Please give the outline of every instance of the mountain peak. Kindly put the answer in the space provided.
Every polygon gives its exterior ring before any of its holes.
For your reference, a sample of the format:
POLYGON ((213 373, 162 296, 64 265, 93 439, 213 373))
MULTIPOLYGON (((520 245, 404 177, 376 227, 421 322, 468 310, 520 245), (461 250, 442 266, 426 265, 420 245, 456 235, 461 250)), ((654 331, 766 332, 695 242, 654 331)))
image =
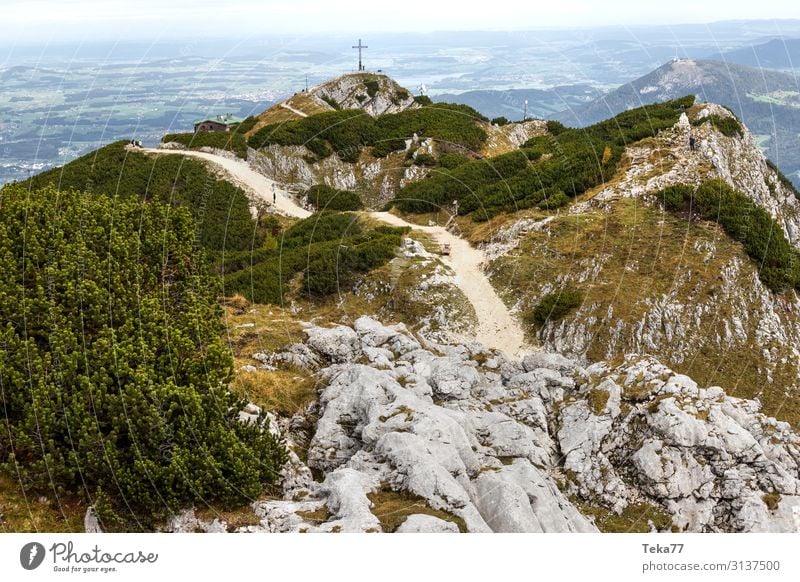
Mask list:
POLYGON ((373 117, 387 113, 395 113, 418 106, 411 92, 400 85, 387 75, 367 72, 359 72, 340 75, 302 91, 271 107, 261 114, 256 129, 268 124, 295 119, 328 111, 344 109, 361 109, 373 117))

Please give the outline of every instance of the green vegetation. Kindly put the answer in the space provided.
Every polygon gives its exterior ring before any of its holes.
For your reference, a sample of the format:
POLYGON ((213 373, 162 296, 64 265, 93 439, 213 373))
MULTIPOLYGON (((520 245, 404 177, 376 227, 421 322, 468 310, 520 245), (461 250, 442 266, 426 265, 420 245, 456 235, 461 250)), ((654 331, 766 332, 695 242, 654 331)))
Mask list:
POLYGON ((547 131, 552 135, 557 136, 569 129, 564 125, 560 122, 553 120, 548 120, 546 124, 547 131))
POLYGON ((420 166, 431 167, 436 166, 438 162, 434 155, 423 152, 417 154, 413 161, 414 165, 420 166))
MULTIPOLYGON (((302 412, 317 398, 316 383, 312 376, 300 375, 292 370, 265 370, 259 369, 253 372, 239 371, 230 387, 233 391, 246 397, 248 401, 252 402, 266 410, 276 414, 289 417, 302 412)), ((259 345, 259 349, 264 349, 259 345)))
POLYGON ((77 189, 124 199, 156 200, 189 209, 197 226, 196 239, 201 246, 211 251, 244 250, 262 244, 262 235, 255 231, 247 197, 243 191, 209 173, 203 162, 178 155, 150 155, 125 149, 126 142, 117 142, 92 152, 61 167, 36 175, 24 184, 36 190, 53 183, 61 190, 77 189))
POLYGON ((433 102, 430 97, 429 97, 425 95, 414 96, 414 101, 419 104, 423 106, 429 106, 433 105, 433 102))
POLYGON ((492 118, 491 123, 495 125, 502 126, 506 125, 510 123, 508 119, 507 118, 503 116, 492 118))
POLYGON ((62 496, 57 500, 51 500, 45 497, 34 498, 26 495, 22 490, 17 476, 9 477, 0 470, 0 533, 21 533, 25 532, 52 533, 70 532, 77 533, 85 531, 83 521, 86 509, 77 496, 62 496))
POLYGON ((583 294, 578 291, 570 289, 565 289, 544 296, 538 304, 526 318, 531 323, 538 326, 543 326, 549 321, 557 321, 561 319, 574 309, 580 306, 583 301, 583 294))
POLYGON ((247 145, 245 139, 238 133, 234 132, 230 133, 222 132, 198 132, 196 133, 166 134, 162 139, 162 143, 168 143, 173 142, 181 144, 190 149, 197 149, 205 147, 210 147, 233 152, 242 159, 246 159, 247 155, 247 145))
POLYGON ((734 117, 722 117, 715 114, 709 115, 694 121, 693 125, 698 126, 707 122, 711 123, 713 127, 719 131, 724 135, 728 137, 743 137, 743 129, 741 123, 734 117))
POLYGON ((470 158, 464 155, 455 153, 443 153, 439 159, 439 163, 442 168, 449 169, 453 169, 461 165, 470 161, 470 158))
POLYGON ((363 202, 357 193, 351 191, 334 189, 326 185, 315 185, 308 189, 305 194, 309 202, 315 209, 320 210, 355 211, 363 208, 363 202))
POLYGON ((341 110, 341 105, 334 98, 324 94, 320 94, 320 98, 334 109, 337 110, 341 110))
POLYGON ((258 121, 258 116, 249 116, 236 126, 234 130, 237 133, 242 136, 249 132, 254 128, 258 121))
POLYGON ((694 187, 683 184, 676 184, 667 187, 658 192, 658 197, 665 209, 674 212, 684 210, 686 205, 686 201, 690 199, 694 193, 694 187))
POLYGON ((254 251, 227 254, 221 268, 225 276, 225 291, 228 296, 238 292, 252 302, 281 304, 288 290, 301 290, 310 296, 324 296, 347 288, 355 282, 356 277, 384 264, 393 258, 407 229, 381 226, 367 231, 353 214, 321 212, 297 223, 275 238, 269 237, 264 246, 254 251), (302 283, 295 280, 301 276, 302 283))
POLYGON ((378 81, 374 79, 371 79, 364 82, 365 88, 366 86, 368 96, 372 99, 376 96, 379 90, 379 85, 378 81))
POLYGON ((800 198, 800 193, 788 177, 784 175, 772 161, 768 159, 765 160, 767 164, 776 174, 781 184, 791 192, 795 195, 796 198, 800 198))
POLYGON ((325 112, 300 119, 265 126, 253 134, 247 142, 252 148, 260 149, 270 144, 287 145, 306 145, 320 160, 335 153, 345 162, 357 162, 363 148, 371 146, 373 155, 380 157, 405 148, 404 140, 416 134, 422 138, 430 138, 468 149, 478 149, 486 139, 486 133, 476 124, 476 120, 486 120, 478 112, 464 105, 437 103, 429 106, 373 118, 359 109, 325 112))
POLYGON ((688 97, 664 103, 627 111, 614 118, 583 129, 568 129, 556 122, 548 122, 551 134, 534 138, 524 144, 522 150, 483 160, 469 162, 408 185, 398 193, 395 204, 401 211, 419 213, 431 212, 455 200, 459 200, 459 215, 472 215, 473 220, 487 220, 502 212, 529 208, 552 209, 565 205, 573 198, 594 187, 601 185, 614 174, 625 145, 643 139, 675 124, 684 108, 691 106, 694 98, 688 97))
POLYGON ((780 292, 800 284, 800 256, 786 238, 781 228, 768 212, 754 202, 749 196, 735 190, 722 180, 709 180, 695 190, 689 186, 679 185, 662 190, 657 196, 664 198, 666 208, 673 211, 684 210, 698 214, 703 219, 719 223, 730 237, 742 244, 745 251, 756 264, 762 282, 773 291, 780 292))
POLYGON ((287 456, 283 445, 268 431, 238 422, 237 415, 245 403, 227 389, 233 371, 230 351, 222 339, 221 309, 215 300, 219 290, 194 247, 195 227, 190 211, 153 200, 143 202, 135 197, 116 197, 47 187, 31 191, 18 184, 0 190, 0 322, 0 373, 4 428, 0 433, 0 471, 19 479, 24 490, 35 495, 77 495, 87 503, 97 503, 106 526, 124 522, 125 528, 152 528, 153 519, 202 501, 234 506, 258 496, 274 481, 287 456))

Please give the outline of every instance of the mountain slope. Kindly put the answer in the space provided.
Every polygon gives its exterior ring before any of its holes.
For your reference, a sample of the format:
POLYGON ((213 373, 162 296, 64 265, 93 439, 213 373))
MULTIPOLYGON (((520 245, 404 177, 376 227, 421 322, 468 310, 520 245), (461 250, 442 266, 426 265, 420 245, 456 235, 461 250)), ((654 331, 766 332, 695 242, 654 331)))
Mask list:
POLYGON ((703 118, 731 116, 724 107, 701 103, 687 110, 688 115, 672 128, 626 148, 618 175, 589 193, 567 213, 554 217, 531 216, 522 227, 514 219, 494 225, 496 234, 487 238, 495 284, 506 288, 506 298, 521 310, 531 312, 549 295, 573 292, 581 296, 577 304, 563 315, 530 322, 530 330, 548 349, 593 361, 618 359, 629 353, 653 353, 667 365, 704 383, 721 385, 731 395, 760 398, 767 412, 797 425, 800 421, 800 353, 793 347, 800 343, 800 302, 794 289, 774 294, 759 280, 759 265, 718 225, 687 214, 666 212, 658 193, 673 184, 697 184, 720 177, 769 212, 787 239, 797 248, 800 241, 800 205, 795 194, 766 162, 749 134, 726 136, 703 118), (694 153, 686 147, 690 131, 696 136, 698 147, 694 153))
POLYGON ((800 184, 800 140, 796 139, 800 131, 800 88, 794 76, 775 71, 762 70, 744 66, 713 61, 681 59, 666 64, 652 72, 617 89, 589 104, 556 114, 553 118, 573 126, 589 125, 631 108, 691 94, 702 100, 721 104, 729 108, 746 123, 752 133, 757 135, 766 153, 796 184, 800 184))
POLYGON ((709 59, 755 67, 761 67, 782 70, 788 70, 800 68, 800 39, 794 38, 776 38, 764 43, 725 52, 708 57, 709 59))

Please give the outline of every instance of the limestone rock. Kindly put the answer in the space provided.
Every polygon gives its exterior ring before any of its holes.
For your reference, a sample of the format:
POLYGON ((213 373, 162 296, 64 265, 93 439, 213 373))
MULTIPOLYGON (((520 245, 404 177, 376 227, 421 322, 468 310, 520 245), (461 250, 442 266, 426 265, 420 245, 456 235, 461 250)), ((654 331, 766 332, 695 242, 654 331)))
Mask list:
POLYGON ((455 523, 443 520, 434 516, 422 514, 414 514, 407 517, 405 521, 394 531, 397 533, 459 533, 458 527, 455 523))

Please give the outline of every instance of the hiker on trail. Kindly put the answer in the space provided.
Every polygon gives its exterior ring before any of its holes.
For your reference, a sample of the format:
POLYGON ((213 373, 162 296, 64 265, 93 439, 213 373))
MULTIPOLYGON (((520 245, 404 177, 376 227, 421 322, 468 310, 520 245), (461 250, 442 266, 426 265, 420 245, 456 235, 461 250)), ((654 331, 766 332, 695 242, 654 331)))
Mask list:
POLYGON ((695 138, 692 133, 689 136, 689 145, 690 151, 695 151, 696 147, 696 143, 695 138))
POLYGON ((276 202, 276 188, 274 182, 272 185, 273 200, 273 204, 277 203, 276 202))

